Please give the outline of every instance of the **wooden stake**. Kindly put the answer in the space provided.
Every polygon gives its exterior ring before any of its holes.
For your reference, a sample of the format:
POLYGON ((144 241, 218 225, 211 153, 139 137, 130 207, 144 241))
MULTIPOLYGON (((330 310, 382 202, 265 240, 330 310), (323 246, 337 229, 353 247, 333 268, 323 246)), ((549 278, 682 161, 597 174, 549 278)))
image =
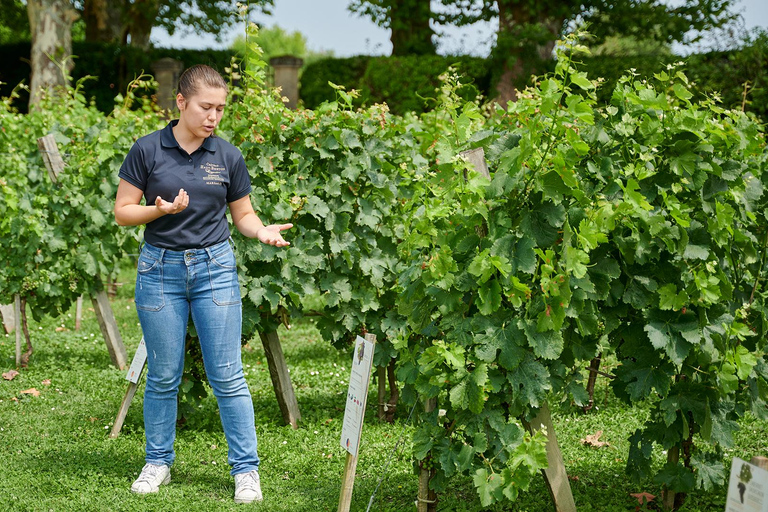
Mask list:
POLYGON ((127 354, 106 292, 103 289, 91 297, 95 313, 111 359, 114 365, 122 371, 128 367, 127 354))
POLYGON ((355 456, 347 452, 346 460, 342 478, 342 486, 340 499, 338 508, 338 512, 349 512, 351 505, 351 500, 353 492, 354 482, 358 457, 355 456))
MULTIPOLYGON (((342 487, 337 512, 349 512, 353 493, 354 482, 358 457, 348 452, 342 478, 342 487)), ((376 343, 376 338, 375 334, 367 333, 364 338, 371 343, 376 343)))
POLYGON ((21 304, 20 295, 15 295, 14 304, 15 314, 14 314, 16 337, 16 366, 20 368, 21 362, 21 342, 22 330, 21 321, 22 323, 21 314, 21 304))
MULTIPOLYGON (((417 512, 431 512, 436 510, 437 497, 435 492, 429 489, 429 482, 434 474, 433 470, 421 468, 419 473, 417 503, 417 512)), ((436 408, 437 404, 436 398, 430 398, 425 404, 424 409, 426 413, 430 413, 436 408)))
POLYGON ((268 364, 269 371, 278 403, 284 420, 286 424, 290 424, 294 429, 298 429, 298 423, 301 418, 299 409, 283 352, 281 346, 277 332, 274 331, 269 333, 259 333, 265 352, 268 364))
POLYGON ((82 315, 83 297, 82 295, 78 297, 76 303, 76 307, 75 330, 79 331, 81 327, 82 315))
POLYGON ((768 470, 768 457, 760 456, 754 456, 750 461, 750 463, 763 469, 768 470))
POLYGON ((384 421, 386 418, 385 401, 387 376, 385 367, 376 367, 377 374, 378 392, 378 413, 377 417, 379 421, 384 421))
POLYGON ((54 136, 50 134, 37 139, 38 146, 44 162, 49 174, 51 181, 55 184, 57 183, 59 174, 64 168, 64 163, 59 152, 54 136))
POLYGON ((547 441, 546 448, 548 467, 542 471, 557 512, 575 512, 576 508, 563 459, 557 440, 548 405, 544 403, 539 410, 539 412, 530 423, 525 425, 529 432, 534 433, 544 428, 546 429, 547 441))
MULTIPOLYGON (((118 438, 131 403, 137 391, 139 384, 138 380, 136 383, 131 382, 129 385, 121 404, 112 429, 110 432, 109 437, 113 439, 118 438)), ((144 372, 145 365, 141 370, 140 379, 144 372)))

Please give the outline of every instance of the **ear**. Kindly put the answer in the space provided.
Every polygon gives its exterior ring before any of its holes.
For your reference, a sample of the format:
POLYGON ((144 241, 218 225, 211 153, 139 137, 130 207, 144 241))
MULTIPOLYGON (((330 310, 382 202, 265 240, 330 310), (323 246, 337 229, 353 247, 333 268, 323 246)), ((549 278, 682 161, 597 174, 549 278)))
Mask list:
POLYGON ((179 111, 183 111, 185 107, 186 103, 186 99, 184 97, 181 93, 178 93, 176 97, 176 101, 177 107, 179 111))

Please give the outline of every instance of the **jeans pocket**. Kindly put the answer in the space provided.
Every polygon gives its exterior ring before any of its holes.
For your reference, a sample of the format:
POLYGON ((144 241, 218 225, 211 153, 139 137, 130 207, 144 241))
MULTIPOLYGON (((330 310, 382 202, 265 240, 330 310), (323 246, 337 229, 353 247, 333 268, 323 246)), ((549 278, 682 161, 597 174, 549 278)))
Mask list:
POLYGON ((223 263, 231 263, 231 266, 222 264, 218 258, 209 260, 208 265, 212 297, 214 303, 220 306, 236 305, 241 303, 240 290, 237 271, 233 255, 230 260, 224 256, 223 263))
POLYGON ((135 291, 135 304, 138 309, 149 311, 158 311, 164 307, 163 284, 163 274, 162 263, 158 260, 142 253, 139 258, 137 269, 137 275, 135 291))

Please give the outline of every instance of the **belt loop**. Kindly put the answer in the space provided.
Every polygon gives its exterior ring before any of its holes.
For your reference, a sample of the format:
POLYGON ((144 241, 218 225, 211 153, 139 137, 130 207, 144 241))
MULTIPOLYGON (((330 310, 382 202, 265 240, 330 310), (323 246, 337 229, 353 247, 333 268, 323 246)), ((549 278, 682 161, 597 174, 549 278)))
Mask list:
POLYGON ((231 235, 228 239, 229 244, 233 252, 235 251, 235 243, 231 235))
POLYGON ((165 247, 160 249, 159 261, 162 262, 163 260, 164 255, 166 251, 165 247))

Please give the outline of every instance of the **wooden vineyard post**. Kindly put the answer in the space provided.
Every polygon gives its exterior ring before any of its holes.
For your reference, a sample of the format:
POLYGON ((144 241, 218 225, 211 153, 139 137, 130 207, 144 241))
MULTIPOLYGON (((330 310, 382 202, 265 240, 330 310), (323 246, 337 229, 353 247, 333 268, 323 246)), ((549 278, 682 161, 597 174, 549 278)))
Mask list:
POLYGON ((548 468, 541 470, 553 501, 558 512, 575 512, 576 508, 561 451, 558 444, 549 408, 545 401, 540 408, 538 413, 530 423, 524 425, 532 434, 542 429, 546 429, 547 444, 546 451, 548 468))
POLYGON ((259 332, 265 352, 268 364, 269 371, 278 403, 284 420, 286 424, 290 424, 294 429, 298 429, 298 423, 301 418, 299 409, 285 359, 277 332, 273 331, 268 333, 259 332))
POLYGON ((763 469, 768 470, 768 457, 760 456, 755 456, 751 458, 750 463, 763 469))
POLYGON ((377 371, 378 399, 377 417, 379 421, 384 421, 386 418, 385 402, 387 373, 387 367, 380 366, 375 370, 377 371))
MULTIPOLYGON (((437 497, 435 492, 429 489, 429 483, 434 475, 435 470, 421 467, 419 472, 417 502, 417 512, 435 512, 437 503, 437 497)), ((424 407, 425 413, 430 413, 436 408, 437 404, 436 398, 432 398, 427 400, 424 407)))
MULTIPOLYGON (((548 467, 541 471, 543 475, 556 509, 559 512, 575 512, 576 508, 567 474, 552 422, 550 411, 546 402, 541 405, 537 415, 529 424, 523 420, 524 425, 532 433, 542 429, 546 429, 547 441, 546 448, 548 467)), ((490 180, 490 174, 485 160, 483 147, 460 153, 477 171, 490 180)))
POLYGON ((338 508, 338 512, 349 512, 351 505, 356 469, 359 453, 359 447, 368 392, 373 356, 376 340, 375 334, 367 333, 364 339, 357 338, 352 366, 341 437, 341 446, 348 452, 342 477, 342 484, 338 508))
POLYGON ((95 313, 109 352, 110 357, 114 365, 118 368, 122 370, 127 368, 127 354, 106 291, 102 289, 91 297, 95 313))
POLYGON ((76 304, 76 308, 75 327, 75 331, 79 331, 81 327, 82 315, 83 297, 82 295, 77 298, 76 304))
MULTIPOLYGON (((127 368, 127 354, 105 290, 101 290, 92 297, 93 306, 112 362, 116 367, 122 370, 127 368)), ((50 134, 38 139, 38 146, 52 182, 57 183, 59 174, 64 168, 64 163, 59 152, 54 136, 50 134)))
POLYGON ((16 343, 15 348, 15 358, 17 367, 21 366, 21 338, 22 334, 21 301, 20 295, 16 294, 14 300, 14 315, 16 343))

